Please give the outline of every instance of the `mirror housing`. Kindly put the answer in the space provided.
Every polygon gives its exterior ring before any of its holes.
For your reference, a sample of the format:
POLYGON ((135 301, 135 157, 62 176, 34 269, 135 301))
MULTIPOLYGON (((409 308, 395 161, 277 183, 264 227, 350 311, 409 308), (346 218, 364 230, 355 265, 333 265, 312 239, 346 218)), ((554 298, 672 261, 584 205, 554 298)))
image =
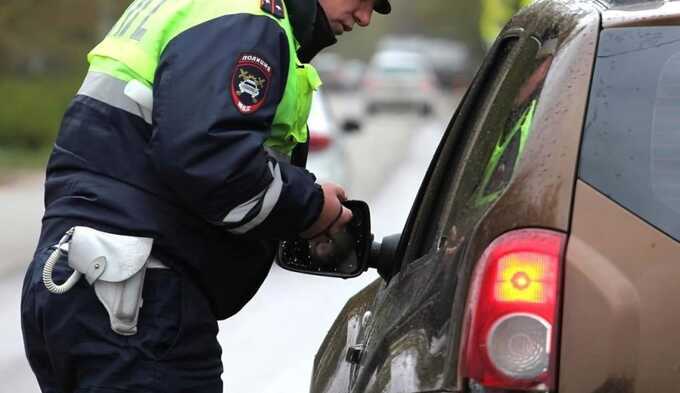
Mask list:
POLYGON ((381 243, 377 242, 373 242, 370 257, 368 263, 368 267, 377 269, 379 274, 385 281, 389 281, 396 272, 394 270, 397 259, 398 248, 401 240, 401 233, 385 237, 381 243))
POLYGON ((367 270, 373 241, 370 225, 370 211, 368 205, 362 201, 346 201, 342 203, 353 212, 353 218, 347 226, 345 231, 335 235, 330 243, 325 243, 313 250, 310 241, 301 238, 281 242, 279 248, 276 261, 279 266, 287 270, 308 274, 344 278, 352 278, 360 275, 367 270))
POLYGON ((374 237, 371 231, 369 206, 364 201, 346 201, 342 203, 353 212, 353 218, 347 226, 345 231, 333 237, 332 242, 330 248, 326 248, 322 254, 311 249, 310 240, 300 239, 281 241, 276 260, 277 264, 284 269, 300 273, 348 279, 359 276, 370 268, 375 268, 383 279, 387 281, 396 273, 395 269, 399 244, 401 239, 401 233, 385 237, 381 243, 373 241, 374 237))

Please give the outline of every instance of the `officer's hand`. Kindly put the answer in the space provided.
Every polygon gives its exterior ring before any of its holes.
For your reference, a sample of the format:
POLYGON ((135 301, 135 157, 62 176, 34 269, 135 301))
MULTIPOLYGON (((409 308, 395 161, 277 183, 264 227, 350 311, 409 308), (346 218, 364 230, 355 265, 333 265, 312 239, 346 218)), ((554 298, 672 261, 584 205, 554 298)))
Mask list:
POLYGON ((341 231, 352 218, 352 214, 350 210, 343 206, 341 202, 347 199, 344 189, 338 185, 331 183, 326 183, 321 186, 324 194, 324 205, 320 214, 315 223, 299 235, 306 239, 314 239, 316 242, 325 240, 341 231))

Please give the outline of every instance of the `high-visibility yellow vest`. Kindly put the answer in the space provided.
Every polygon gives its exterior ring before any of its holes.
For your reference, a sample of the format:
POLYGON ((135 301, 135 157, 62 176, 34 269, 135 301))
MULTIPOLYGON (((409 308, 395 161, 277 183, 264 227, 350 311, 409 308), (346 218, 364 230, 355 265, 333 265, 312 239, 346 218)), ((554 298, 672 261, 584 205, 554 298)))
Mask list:
POLYGON ((134 0, 102 42, 89 53, 90 71, 104 73, 126 82, 134 79, 149 87, 153 86, 155 72, 164 49, 176 36, 193 27, 216 18, 233 14, 248 14, 271 18, 285 31, 288 41, 290 56, 287 79, 283 96, 278 106, 272 125, 271 135, 264 145, 289 156, 297 143, 304 143, 307 139, 307 120, 309 115, 313 93, 321 84, 318 74, 311 65, 301 63, 297 56, 298 43, 294 36, 287 11, 281 19, 262 11, 260 0, 134 0))

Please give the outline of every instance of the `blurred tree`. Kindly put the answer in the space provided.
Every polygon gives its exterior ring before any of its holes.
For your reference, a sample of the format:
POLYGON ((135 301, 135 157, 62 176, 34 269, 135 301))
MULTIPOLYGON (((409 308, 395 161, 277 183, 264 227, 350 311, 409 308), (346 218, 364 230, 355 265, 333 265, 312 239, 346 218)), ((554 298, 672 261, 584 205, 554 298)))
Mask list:
POLYGON ((0 57, 3 61, 0 65, 0 72, 18 75, 27 75, 44 74, 45 72, 70 73, 75 69, 82 70, 86 67, 84 55, 105 32, 104 25, 113 23, 113 15, 118 14, 128 3, 123 0, 60 0, 55 3, 36 0, 0 0, 0 57))
POLYGON ((116 4, 110 0, 96 0, 98 12, 98 34, 100 37, 106 35, 122 12, 123 6, 127 6, 127 2, 117 2, 121 4, 116 4))
POLYGON ((0 0, 0 80, 0 89, 7 98, 0 108, 0 156, 6 155, 9 147, 41 150, 52 142, 64 110, 78 88, 87 67, 86 54, 108 30, 117 16, 129 2, 125 0, 61 0, 53 2, 34 0, 0 0))

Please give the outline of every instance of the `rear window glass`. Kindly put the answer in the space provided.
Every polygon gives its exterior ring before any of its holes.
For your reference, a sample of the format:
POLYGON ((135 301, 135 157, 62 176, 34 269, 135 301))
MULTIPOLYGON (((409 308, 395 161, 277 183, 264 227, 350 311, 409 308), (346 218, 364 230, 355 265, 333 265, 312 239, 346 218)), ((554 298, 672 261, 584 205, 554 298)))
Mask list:
POLYGON ((680 240, 680 28, 674 27, 613 28, 603 32, 601 36, 584 133, 580 171, 581 179, 676 240, 680 240))

